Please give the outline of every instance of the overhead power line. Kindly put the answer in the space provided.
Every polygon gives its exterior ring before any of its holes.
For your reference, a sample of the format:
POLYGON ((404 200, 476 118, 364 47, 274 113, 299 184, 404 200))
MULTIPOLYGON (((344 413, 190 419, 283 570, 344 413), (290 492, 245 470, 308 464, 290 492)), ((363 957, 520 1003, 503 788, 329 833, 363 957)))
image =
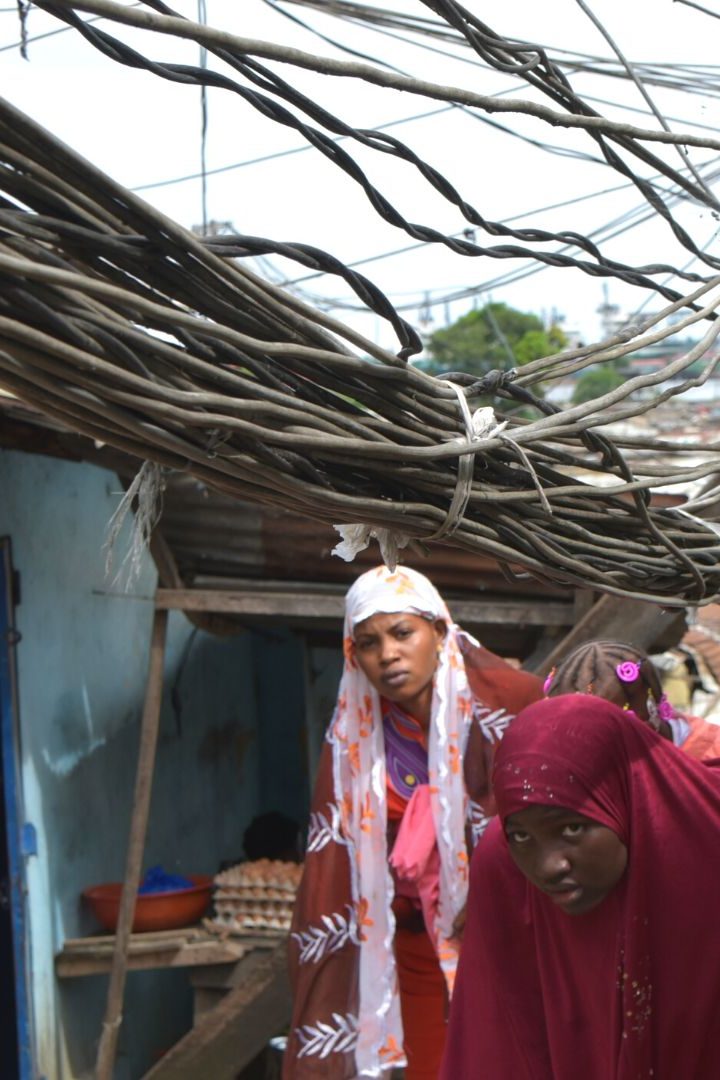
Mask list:
MULTIPOLYGON (((275 152, 258 157, 206 170, 204 176, 210 176, 275 160, 292 155, 308 151, 313 148, 307 143, 301 146, 275 152)), ((447 105, 433 110, 429 110, 383 124, 377 125, 376 130, 384 130, 407 123, 432 117, 456 109, 455 105, 447 105)), ((203 173, 193 173, 176 177, 135 186, 130 189, 135 192, 173 185, 202 178, 203 173)), ((334 142, 339 143, 347 140, 350 136, 339 136, 334 142)))

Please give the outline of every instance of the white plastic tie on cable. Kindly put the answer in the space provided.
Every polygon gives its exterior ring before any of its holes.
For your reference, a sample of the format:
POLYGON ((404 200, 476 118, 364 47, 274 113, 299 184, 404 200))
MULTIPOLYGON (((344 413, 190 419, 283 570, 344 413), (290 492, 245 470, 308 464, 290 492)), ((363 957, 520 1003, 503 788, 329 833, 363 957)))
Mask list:
MULTIPOLYGON (((458 471, 455 491, 444 522, 437 531, 425 539, 435 540, 449 536, 457 529, 463 518, 469 500, 473 482, 475 453, 470 450, 458 457, 458 471)), ((456 393, 465 425, 465 437, 453 441, 461 443, 466 441, 475 442, 496 437, 506 428, 507 422, 497 423, 493 407, 487 406, 479 408, 471 414, 466 398, 461 389, 454 383, 446 382, 456 393)))

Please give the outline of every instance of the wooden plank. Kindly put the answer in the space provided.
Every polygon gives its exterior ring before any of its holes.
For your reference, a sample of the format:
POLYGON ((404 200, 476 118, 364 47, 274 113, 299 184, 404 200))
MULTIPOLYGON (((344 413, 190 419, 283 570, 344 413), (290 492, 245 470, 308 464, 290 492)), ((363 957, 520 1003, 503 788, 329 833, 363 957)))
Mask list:
MULTIPOLYGON (((156 605, 159 609, 195 612, 213 612, 251 616, 276 616, 313 619, 334 619, 341 622, 344 612, 344 595, 312 591, 300 592, 288 590, 259 591, 254 589, 232 590, 206 589, 157 589, 156 605)), ((492 601, 459 600, 450 602, 453 616, 461 625, 478 624, 498 624, 548 626, 571 626, 573 622, 573 604, 556 601, 492 601)))
POLYGON ((143 1080, 235 1080, 238 1074, 267 1044, 269 1040, 288 1024, 291 1012, 291 999, 287 968, 286 942, 282 941, 242 984, 227 993, 216 1006, 199 1018, 198 1024, 146 1073, 143 1080))
MULTIPOLYGON (((131 951, 137 944, 155 941, 173 940, 179 943, 187 943, 191 941, 200 940, 207 942, 218 940, 218 935, 210 933, 199 924, 191 927, 139 932, 132 933, 129 940, 129 947, 131 951)), ((80 938, 66 939, 63 946, 63 951, 72 951, 81 949, 114 944, 115 940, 115 934, 104 934, 102 935, 93 935, 80 938)))
MULTIPOLYGON (((146 932, 131 935, 128 945, 128 970, 146 970, 156 968, 184 967, 198 969, 198 979, 206 985, 228 988, 238 984, 234 972, 239 960, 243 960, 243 971, 252 970, 252 963, 248 964, 251 952, 261 958, 278 945, 278 937, 266 938, 250 935, 217 935, 198 926, 193 928, 146 932)), ((110 973, 115 946, 115 935, 98 935, 90 937, 68 940, 55 958, 57 977, 68 978, 110 973)))
POLYGON ((210 612, 265 616, 272 615, 298 616, 343 619, 344 600, 342 595, 315 594, 281 591, 269 593, 246 590, 228 590, 158 589, 156 593, 156 605, 159 609, 210 612))
POLYGON ((194 989, 193 1002, 193 1025, 197 1026, 206 1015, 206 1014, 218 1006, 226 995, 227 991, 222 989, 212 988, 198 987, 194 989))
POLYGON ((573 624, 573 604, 539 599, 535 601, 504 601, 488 602, 468 600, 452 600, 449 604, 453 618, 462 626, 476 624, 489 624, 519 626, 523 625, 528 626, 567 627, 573 624))
POLYGON ((149 670, 142 718, 132 813, 123 887, 121 896, 105 1013, 96 1060, 96 1080, 112 1080, 118 1035, 121 1021, 128 960, 128 950, 140 878, 149 811, 162 698, 164 662, 168 612, 155 609, 150 648, 149 670))
MULTIPOLYGON (((137 947, 128 954, 126 970, 133 971, 159 969, 209 967, 231 968, 245 957, 247 950, 239 942, 221 942, 211 943, 201 942, 178 945, 172 942, 163 943, 149 943, 143 948, 137 947)), ((75 978, 109 973, 112 967, 113 951, 111 947, 104 946, 91 949, 59 953, 54 964, 58 978, 75 978)))
MULTIPOLYGON (((241 985, 245 981, 252 978, 254 971, 267 962, 268 953, 267 942, 264 948, 260 946, 252 950, 248 949, 241 963, 230 965, 197 966, 189 974, 190 982, 193 988, 213 989, 226 991, 241 985)), ((270 952, 278 948, 277 939, 270 943, 270 952)))

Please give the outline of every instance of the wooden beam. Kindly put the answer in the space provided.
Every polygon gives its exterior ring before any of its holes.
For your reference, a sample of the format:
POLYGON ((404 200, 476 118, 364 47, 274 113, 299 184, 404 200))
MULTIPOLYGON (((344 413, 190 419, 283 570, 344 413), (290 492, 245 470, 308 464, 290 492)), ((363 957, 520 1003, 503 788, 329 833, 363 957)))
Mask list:
POLYGON ((141 727, 133 807, 123 888, 121 896, 105 1013, 96 1062, 96 1080, 112 1080, 119 1029, 122 1019, 122 1011, 128 960, 129 943, 141 871, 147 828, 162 698, 165 645, 167 626, 167 611, 155 610, 150 647, 149 668, 141 727))
POLYGON ((578 646, 592 640, 618 641, 627 643, 648 651, 661 651, 675 644, 681 639, 686 628, 685 613, 683 609, 668 609, 647 602, 605 594, 586 612, 572 628, 532 670, 544 675, 578 646))
MULTIPOLYGON (((215 589, 175 589, 159 588, 156 594, 156 606, 162 610, 179 610, 189 612, 213 612, 246 616, 254 616, 342 620, 344 612, 344 593, 331 594, 327 592, 248 589, 219 590, 215 589)), ((488 624, 550 626, 571 626, 573 622, 573 604, 554 601, 487 601, 462 600, 449 602, 453 617, 462 625, 488 624)))
POLYGON ((194 989, 207 988, 226 991, 244 985, 253 978, 258 966, 267 963, 268 955, 281 948, 283 943, 287 947, 288 935, 284 933, 263 939, 250 939, 246 947, 246 953, 241 962, 230 965, 211 965, 196 968, 189 973, 190 982, 194 989))
POLYGON ((287 946, 284 940, 258 965, 241 985, 229 991, 219 1003, 199 1017, 198 1024, 146 1073, 143 1080, 234 1080, 242 1070, 267 1044, 270 1038, 282 1031, 289 1021, 291 1013, 291 999, 287 967, 287 946))
POLYGON ((460 626, 484 624, 491 625, 569 627, 573 622, 573 604, 539 599, 535 601, 498 601, 492 602, 468 600, 450 601, 451 614, 460 626))

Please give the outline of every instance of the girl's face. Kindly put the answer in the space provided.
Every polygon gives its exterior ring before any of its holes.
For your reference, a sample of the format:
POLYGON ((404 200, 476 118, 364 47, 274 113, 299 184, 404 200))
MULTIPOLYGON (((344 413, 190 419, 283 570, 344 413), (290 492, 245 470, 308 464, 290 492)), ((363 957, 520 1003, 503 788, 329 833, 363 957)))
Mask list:
POLYGON ((431 622, 419 616, 407 613, 386 614, 378 613, 356 625, 354 633, 354 656, 359 666, 380 695, 401 705, 421 722, 429 722, 434 674, 437 666, 439 650, 446 632, 445 623, 441 620, 431 622))
POLYGON ((628 858, 627 848, 615 832, 594 820, 569 809, 557 806, 533 805, 506 817, 504 827, 512 858, 528 880, 568 914, 582 914, 598 906, 618 883, 625 872, 628 858))

